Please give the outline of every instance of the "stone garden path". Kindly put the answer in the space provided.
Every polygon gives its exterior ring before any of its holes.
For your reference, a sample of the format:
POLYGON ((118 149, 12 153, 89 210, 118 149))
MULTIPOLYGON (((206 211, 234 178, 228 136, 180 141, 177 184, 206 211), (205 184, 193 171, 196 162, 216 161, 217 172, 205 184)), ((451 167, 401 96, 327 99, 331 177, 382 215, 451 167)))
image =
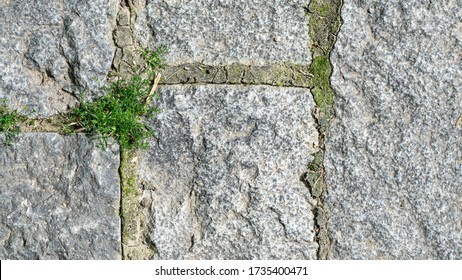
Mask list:
POLYGON ((62 0, 44 1, 0 1, 0 98, 6 98, 8 107, 19 110, 31 120, 26 131, 16 136, 11 145, 0 145, 0 259, 462 259, 462 127, 454 124, 462 112, 462 6, 459 0, 433 1, 377 1, 328 0, 202 0, 92 1, 62 0), (82 89, 90 99, 99 95, 108 76, 129 75, 139 47, 153 49, 163 43, 169 49, 157 99, 153 101, 161 113, 148 123, 157 131, 148 149, 125 154, 113 140, 105 149, 83 134, 63 135, 51 126, 35 126, 76 106, 82 89), (134 190, 123 189, 130 176, 134 183, 134 190), (343 25, 337 35, 340 6, 343 25))

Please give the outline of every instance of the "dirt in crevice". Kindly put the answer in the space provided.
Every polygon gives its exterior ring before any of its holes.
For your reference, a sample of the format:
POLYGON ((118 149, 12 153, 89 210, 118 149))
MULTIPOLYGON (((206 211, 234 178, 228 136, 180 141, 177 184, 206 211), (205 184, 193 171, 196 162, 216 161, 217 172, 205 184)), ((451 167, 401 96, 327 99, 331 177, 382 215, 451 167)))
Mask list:
POLYGON ((331 122, 335 116, 334 105, 334 92, 331 86, 330 81, 332 73, 332 65, 330 62, 330 56, 342 23, 341 15, 341 11, 343 4, 343 0, 312 0, 306 9, 309 20, 309 31, 311 43, 312 61, 310 68, 310 72, 313 76, 313 84, 311 91, 315 102, 317 106, 312 114, 316 122, 316 126, 319 133, 319 143, 320 151, 314 154, 312 162, 308 167, 303 179, 306 184, 309 188, 312 196, 316 201, 316 205, 313 209, 313 213, 315 221, 315 240, 318 244, 317 258, 322 260, 327 259, 332 245, 329 236, 328 227, 329 211, 325 202, 325 198, 327 194, 326 175, 324 166, 325 142, 328 135, 328 130, 331 122))

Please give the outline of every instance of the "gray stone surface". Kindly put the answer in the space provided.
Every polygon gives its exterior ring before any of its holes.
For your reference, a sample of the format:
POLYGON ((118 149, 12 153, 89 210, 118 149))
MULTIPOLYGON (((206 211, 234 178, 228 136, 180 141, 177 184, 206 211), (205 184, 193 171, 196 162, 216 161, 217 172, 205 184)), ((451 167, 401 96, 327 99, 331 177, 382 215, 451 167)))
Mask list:
POLYGON ((336 104, 337 118, 332 127, 328 138, 325 166, 327 174, 328 191, 327 202, 330 209, 329 229, 333 243, 330 257, 334 259, 462 259, 462 127, 455 127, 455 122, 462 112, 462 62, 462 6, 460 0, 434 1, 358 1, 346 0, 342 13, 344 24, 339 35, 332 58, 334 69, 332 84, 336 92, 336 104))
POLYGON ((116 22, 116 14, 119 0, 100 0, 90 1, 68 0, 38 0, 34 1, 24 0, 7 1, 3 0, 0 5, 0 98, 8 98, 8 103, 10 107, 24 109, 27 105, 29 109, 24 111, 33 116, 48 116, 55 113, 65 111, 68 105, 75 103, 81 91, 86 88, 90 96, 92 91, 98 91, 105 81, 112 62, 115 49, 112 37, 112 32, 116 22))
POLYGON ((162 112, 152 124, 157 131, 149 150, 141 156, 139 173, 144 189, 141 205, 148 208, 149 236, 161 259, 316 259, 317 245, 314 241, 313 201, 308 189, 300 180, 311 159, 310 154, 316 151, 318 136, 311 114, 314 104, 309 90, 297 88, 283 88, 264 86, 162 86, 159 104, 162 112))
POLYGON ((171 50, 166 61, 173 66, 186 63, 203 63, 209 65, 220 65, 234 63, 260 65, 282 62, 290 62, 298 64, 309 64, 311 57, 309 50, 308 21, 304 8, 308 4, 308 0, 200 0, 148 0, 145 7, 141 8, 136 24, 136 37, 143 45, 152 49, 159 44, 164 44, 171 50))
MULTIPOLYGON (((117 145, 110 145, 106 151, 96 147, 83 135, 63 136, 52 133, 25 133, 15 138, 13 146, 0 146, 0 259, 120 259, 120 250, 119 185, 118 169, 119 161, 117 145)), ((0 143, 4 140, 0 134, 0 143)))

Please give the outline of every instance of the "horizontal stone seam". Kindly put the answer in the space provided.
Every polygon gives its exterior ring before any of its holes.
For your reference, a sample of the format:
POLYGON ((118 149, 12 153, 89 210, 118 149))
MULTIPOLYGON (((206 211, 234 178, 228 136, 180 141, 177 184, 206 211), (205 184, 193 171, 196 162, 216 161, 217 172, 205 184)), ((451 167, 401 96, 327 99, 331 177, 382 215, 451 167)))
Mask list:
POLYGON ((295 86, 308 87, 312 84, 314 76, 310 71, 309 65, 305 65, 285 63, 272 63, 265 65, 251 65, 235 63, 217 66, 198 63, 188 63, 190 64, 172 65, 164 66, 164 76, 160 83, 169 84, 182 84, 199 83, 222 84, 265 84, 281 86, 295 86))
POLYGON ((233 83, 165 83, 159 82, 160 87, 161 86, 187 86, 192 85, 190 86, 204 85, 208 85, 212 86, 216 85, 237 86, 243 86, 247 87, 258 86, 263 86, 275 88, 298 88, 311 90, 314 87, 295 86, 291 86, 281 85, 281 86, 269 84, 253 84, 233 83))

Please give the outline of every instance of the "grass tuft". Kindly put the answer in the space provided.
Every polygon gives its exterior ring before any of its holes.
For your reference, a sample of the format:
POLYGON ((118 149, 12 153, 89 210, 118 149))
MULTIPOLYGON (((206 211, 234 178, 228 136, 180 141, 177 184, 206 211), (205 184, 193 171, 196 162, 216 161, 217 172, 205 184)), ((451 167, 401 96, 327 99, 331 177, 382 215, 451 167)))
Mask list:
POLYGON ((26 117, 21 116, 17 110, 10 111, 6 105, 6 99, 1 99, 0 108, 0 132, 5 133, 5 141, 7 145, 11 145, 13 139, 20 131, 19 125, 26 117))
POLYGON ((163 56, 166 52, 166 47, 160 47, 155 51, 141 50, 145 61, 145 66, 142 70, 147 72, 147 78, 144 77, 139 69, 132 77, 126 80, 122 79, 110 83, 109 87, 105 89, 105 95, 95 100, 94 102, 81 100, 81 105, 72 111, 71 119, 87 133, 91 135, 95 135, 101 138, 104 145, 109 137, 116 139, 119 144, 123 149, 146 148, 147 146, 146 139, 152 136, 154 131, 143 122, 143 117, 152 118, 158 111, 158 109, 149 105, 149 99, 156 96, 155 89, 160 76, 159 71, 163 65, 163 56), (152 85, 154 78, 157 81, 152 85))

